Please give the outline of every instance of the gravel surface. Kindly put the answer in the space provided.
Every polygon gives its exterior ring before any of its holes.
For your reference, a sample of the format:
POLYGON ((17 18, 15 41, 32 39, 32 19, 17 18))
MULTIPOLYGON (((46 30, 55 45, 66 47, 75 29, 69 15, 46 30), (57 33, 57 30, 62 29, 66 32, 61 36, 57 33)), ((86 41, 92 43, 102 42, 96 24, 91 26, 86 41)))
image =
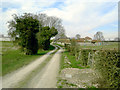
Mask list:
POLYGON ((41 78, 36 78, 40 80, 39 81, 33 88, 56 88, 57 78, 59 69, 60 59, 60 55, 61 57, 60 53, 64 50, 61 49, 56 53, 55 54, 52 58, 51 60, 46 67, 44 71, 42 76, 40 76, 42 74, 38 74, 40 77, 41 78))
POLYGON ((64 88, 85 88, 95 86, 93 87, 98 87, 99 85, 97 82, 98 78, 99 79, 101 78, 97 75, 99 74, 96 74, 94 70, 90 69, 84 69, 70 68, 65 68, 67 69, 63 69, 61 72, 60 77, 59 77, 61 81, 58 83, 58 86, 62 86, 64 88), (65 84, 62 84, 63 83, 65 84))

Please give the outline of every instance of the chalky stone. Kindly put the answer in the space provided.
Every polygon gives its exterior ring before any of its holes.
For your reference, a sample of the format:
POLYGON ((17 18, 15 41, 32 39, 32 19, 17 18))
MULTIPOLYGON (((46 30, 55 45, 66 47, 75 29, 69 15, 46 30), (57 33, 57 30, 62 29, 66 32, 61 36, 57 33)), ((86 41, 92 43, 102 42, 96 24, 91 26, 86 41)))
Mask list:
POLYGON ((68 74, 65 74, 65 77, 68 78, 72 78, 72 75, 68 74))

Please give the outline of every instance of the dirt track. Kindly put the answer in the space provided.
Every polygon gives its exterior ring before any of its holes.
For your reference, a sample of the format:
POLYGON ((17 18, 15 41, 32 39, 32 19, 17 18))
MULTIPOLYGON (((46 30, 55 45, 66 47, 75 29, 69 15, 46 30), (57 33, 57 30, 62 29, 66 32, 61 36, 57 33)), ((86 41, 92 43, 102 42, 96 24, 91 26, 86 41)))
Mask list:
MULTIPOLYGON (((62 50, 61 48, 59 51, 58 49, 58 52, 54 54, 54 55, 48 64, 33 77, 27 85, 28 86, 22 87, 25 88, 30 88, 28 87, 35 88, 45 88, 43 87, 47 88, 56 87, 56 83, 57 79, 56 79, 59 68, 60 54, 62 50), (35 83, 34 85, 34 81, 38 83, 37 84, 35 83), (35 77, 40 77, 38 78, 35 77)), ((30 75, 31 72, 39 67, 43 61, 44 62, 48 57, 49 56, 51 56, 49 55, 55 51, 56 50, 54 50, 50 52, 45 55, 44 55, 38 59, 26 66, 17 70, 18 71, 15 71, 9 74, 4 76, 2 79, 2 87, 5 88, 16 88, 16 84, 18 87, 19 82, 20 82, 30 75)))
POLYGON ((59 68, 60 58, 60 54, 62 51, 62 49, 61 49, 56 53, 55 54, 50 61, 41 72, 38 73, 31 81, 30 83, 29 81, 28 87, 31 88, 56 88, 57 79, 59 68))

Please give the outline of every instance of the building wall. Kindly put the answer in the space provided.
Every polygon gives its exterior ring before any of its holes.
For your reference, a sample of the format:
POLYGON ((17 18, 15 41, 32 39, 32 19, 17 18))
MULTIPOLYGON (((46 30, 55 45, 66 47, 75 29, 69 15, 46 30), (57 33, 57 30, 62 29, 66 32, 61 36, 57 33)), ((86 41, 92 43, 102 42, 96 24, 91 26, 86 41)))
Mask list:
POLYGON ((0 41, 11 41, 11 39, 9 37, 5 38, 7 37, 4 38, 3 36, 1 39, 0 37, 0 41))
POLYGON ((78 42, 79 45, 84 46, 91 46, 96 45, 97 46, 101 45, 101 42, 98 42, 94 44, 90 42, 78 42))

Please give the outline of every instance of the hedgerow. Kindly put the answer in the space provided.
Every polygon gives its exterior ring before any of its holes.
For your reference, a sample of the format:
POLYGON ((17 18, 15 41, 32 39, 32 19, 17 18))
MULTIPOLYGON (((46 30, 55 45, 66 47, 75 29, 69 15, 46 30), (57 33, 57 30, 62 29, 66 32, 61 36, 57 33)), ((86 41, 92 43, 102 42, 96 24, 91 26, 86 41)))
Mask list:
POLYGON ((117 64, 120 62, 119 60, 120 60, 118 56, 119 56, 120 53, 118 51, 114 50, 101 50, 99 51, 95 54, 95 69, 97 69, 100 73, 101 74, 103 79, 106 84, 104 84, 104 87, 109 87, 116 88, 120 87, 120 65, 117 64))
POLYGON ((104 87, 102 88, 119 88, 120 86, 120 57, 119 59, 120 55, 120 52, 116 51, 118 50, 100 50, 84 49, 80 49, 75 45, 65 45, 66 49, 72 54, 70 55, 74 55, 76 58, 76 60, 80 61, 81 65, 85 66, 89 66, 93 68, 94 70, 99 71, 99 72, 102 77, 102 81, 105 83, 100 83, 103 85, 100 85, 104 87))

